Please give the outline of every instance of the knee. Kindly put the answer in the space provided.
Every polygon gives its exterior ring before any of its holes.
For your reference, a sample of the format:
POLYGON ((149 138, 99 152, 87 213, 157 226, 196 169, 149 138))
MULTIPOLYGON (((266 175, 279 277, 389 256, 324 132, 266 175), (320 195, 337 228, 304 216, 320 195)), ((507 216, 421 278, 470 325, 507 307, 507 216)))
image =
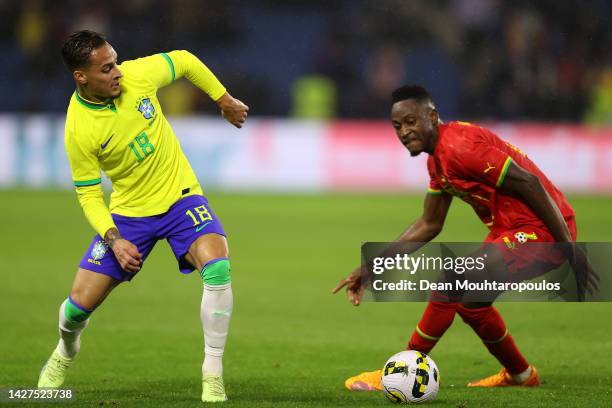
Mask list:
POLYGON ((200 270, 218 259, 225 259, 229 258, 229 251, 226 238, 224 236, 213 233, 200 236, 196 241, 192 243, 185 258, 193 265, 200 270))
MULTIPOLYGON (((85 301, 86 298, 82 290, 78 290, 74 288, 72 288, 68 297, 67 300, 70 301, 70 300, 77 303, 82 306, 90 310, 93 308, 89 307, 84 306, 86 302, 85 301)), ((87 305, 90 306, 92 305, 87 305)))
POLYGON ((205 264, 200 272, 204 285, 215 286, 225 285, 231 283, 231 266, 228 258, 218 258, 210 261, 205 264))
POLYGON ((71 289, 69 298, 83 309, 93 311, 99 306, 113 289, 122 282, 109 276, 84 269, 78 268, 74 282, 71 289))
POLYGON ((91 295, 85 288, 79 287, 73 287, 67 300, 77 307, 88 311, 93 312, 97 306, 96 300, 91 295))

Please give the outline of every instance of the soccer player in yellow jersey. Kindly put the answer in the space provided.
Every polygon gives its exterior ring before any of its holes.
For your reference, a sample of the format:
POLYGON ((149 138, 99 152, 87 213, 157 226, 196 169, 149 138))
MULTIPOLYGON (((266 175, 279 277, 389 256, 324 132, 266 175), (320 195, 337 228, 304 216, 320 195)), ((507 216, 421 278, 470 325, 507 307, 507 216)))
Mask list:
POLYGON ((80 334, 87 325, 91 314, 119 283, 131 280, 140 269, 156 242, 161 239, 168 239, 182 273, 189 273, 196 269, 200 272, 204 286, 200 313, 204 332, 203 390, 201 399, 205 402, 227 400, 222 374, 222 360, 233 303, 227 241, 220 222, 211 209, 170 125, 164 116, 156 95, 157 90, 184 76, 210 96, 219 105, 223 118, 240 129, 246 120, 248 107, 230 95, 216 77, 197 57, 186 51, 173 51, 124 62, 118 66, 116 52, 103 36, 95 32, 84 30, 72 34, 63 45, 62 56, 76 83, 76 90, 69 103, 65 128, 65 143, 78 198, 87 219, 97 234, 79 265, 70 294, 59 308, 59 343, 41 371, 38 387, 58 388, 64 383, 67 368, 71 365, 80 347, 80 334), (113 189, 109 206, 105 204, 101 187, 101 170, 111 180, 113 189))

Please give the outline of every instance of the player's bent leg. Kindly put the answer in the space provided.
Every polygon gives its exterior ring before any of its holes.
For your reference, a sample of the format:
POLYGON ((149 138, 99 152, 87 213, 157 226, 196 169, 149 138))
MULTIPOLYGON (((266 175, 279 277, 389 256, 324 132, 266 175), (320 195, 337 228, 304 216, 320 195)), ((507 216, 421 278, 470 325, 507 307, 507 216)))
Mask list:
MULTIPOLYGON (((486 292, 465 292, 463 303, 458 306, 457 311, 466 324, 470 326, 483 342, 489 351, 501 364, 504 368, 499 373, 481 380, 469 383, 468 386, 489 387, 495 387, 516 385, 531 386, 539 385, 539 377, 536 370, 531 367, 516 345, 506 326, 504 321, 499 312, 491 303, 503 292, 493 290, 486 292)), ((484 269, 471 275, 466 273, 468 279, 476 282, 488 279, 492 279, 501 282, 509 282, 515 279, 508 265, 509 259, 503 252, 507 248, 503 243, 494 242, 481 247, 481 253, 475 254, 486 259, 484 269)))
POLYGON ((481 380, 470 382, 467 386, 474 387, 534 386, 539 385, 539 376, 535 368, 529 364, 516 345, 497 309, 489 303, 468 303, 459 305, 457 311, 464 321, 472 327, 492 355, 496 357, 503 367, 499 373, 481 380))
POLYGON ((233 296, 231 286, 231 270, 227 242, 224 236, 217 234, 207 234, 198 238, 191 246, 186 259, 199 269, 203 284, 203 293, 201 305, 201 318, 204 334, 204 349, 205 355, 202 367, 203 382, 202 402, 218 402, 227 400, 222 376, 223 372, 222 360, 229 327, 233 304, 233 296))
POLYGON ((93 311, 120 282, 108 276, 79 268, 76 275, 70 295, 60 306, 59 315, 59 328, 60 340, 54 351, 41 370, 38 383, 38 388, 59 388, 64 383, 67 371, 80 349, 80 335, 89 322, 89 317, 93 311))
POLYGON ((113 289, 122 282, 108 275, 91 271, 83 268, 78 268, 70 293, 70 297, 82 307, 88 310, 94 310, 103 302, 113 289))

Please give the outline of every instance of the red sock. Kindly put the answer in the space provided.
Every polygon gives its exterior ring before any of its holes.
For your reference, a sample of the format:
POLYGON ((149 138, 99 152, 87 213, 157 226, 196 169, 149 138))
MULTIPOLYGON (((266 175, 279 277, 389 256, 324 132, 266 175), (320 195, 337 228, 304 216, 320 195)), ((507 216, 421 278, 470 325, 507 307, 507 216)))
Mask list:
POLYGON ((491 306, 480 308, 470 309, 459 304, 457 311, 465 322, 470 325, 486 346, 491 354, 495 356, 498 360, 507 370, 511 374, 518 374, 524 371, 530 366, 517 347, 513 339, 509 333, 503 320, 497 309, 491 306))
POLYGON ((427 354, 433 348, 444 333, 452 324, 458 304, 453 302, 438 302, 430 301, 427 306, 420 321, 417 326, 410 339, 407 349, 420 351, 427 354))

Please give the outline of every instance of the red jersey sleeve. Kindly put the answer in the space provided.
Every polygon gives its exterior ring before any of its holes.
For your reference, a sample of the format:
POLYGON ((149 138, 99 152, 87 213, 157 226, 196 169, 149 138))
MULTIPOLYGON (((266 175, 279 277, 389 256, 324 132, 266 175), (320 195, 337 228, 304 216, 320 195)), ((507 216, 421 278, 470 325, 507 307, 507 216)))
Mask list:
POLYGON ((488 142, 486 138, 478 134, 481 128, 475 127, 465 131, 470 133, 468 133, 461 148, 456 150, 448 162, 449 170, 455 177, 468 181, 475 181, 491 187, 497 188, 502 185, 512 159, 508 153, 501 150, 497 147, 488 142))

